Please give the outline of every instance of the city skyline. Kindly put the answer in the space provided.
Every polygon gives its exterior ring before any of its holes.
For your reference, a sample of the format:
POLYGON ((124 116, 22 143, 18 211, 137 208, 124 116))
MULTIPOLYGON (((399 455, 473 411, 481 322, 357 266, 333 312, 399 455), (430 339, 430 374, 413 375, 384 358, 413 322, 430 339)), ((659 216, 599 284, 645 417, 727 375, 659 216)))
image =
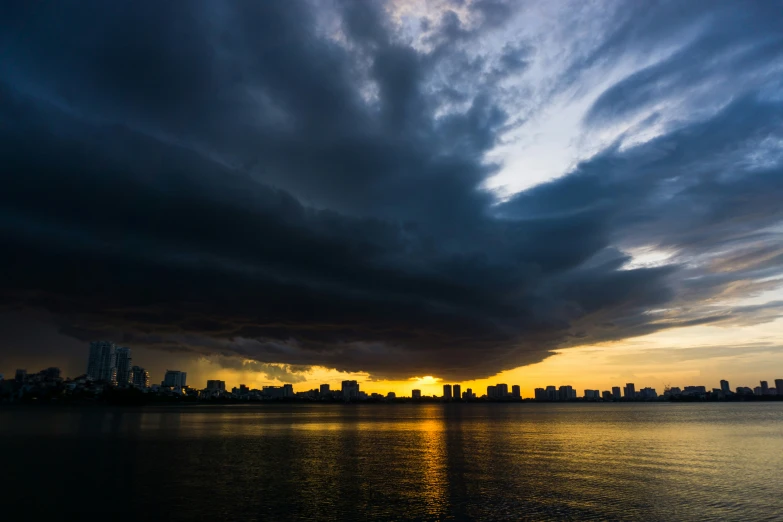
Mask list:
MULTIPOLYGON (((462 383, 438 383, 438 379, 430 378, 435 383, 441 386, 442 395, 422 393, 421 388, 410 388, 410 395, 400 394, 393 390, 381 393, 361 389, 361 383, 356 380, 341 380, 339 388, 332 390, 330 383, 320 383, 317 387, 304 390, 295 390, 290 382, 280 385, 268 384, 260 386, 261 393, 271 398, 289 398, 304 396, 315 398, 342 399, 348 401, 365 400, 369 398, 439 398, 447 402, 481 399, 492 400, 520 400, 533 398, 537 401, 603 400, 653 400, 661 398, 698 397, 717 393, 723 398, 739 395, 767 396, 772 395, 783 397, 783 378, 775 378, 771 387, 768 380, 759 380, 759 386, 738 386, 733 390, 729 381, 723 378, 719 382, 719 388, 690 384, 682 387, 666 384, 661 393, 649 385, 637 390, 636 383, 628 382, 623 386, 612 386, 610 390, 584 389, 582 394, 572 385, 547 385, 543 387, 536 387, 530 397, 525 397, 519 384, 496 383, 487 385, 486 393, 476 392, 469 386, 462 393, 462 383)), ((232 396, 242 396, 260 389, 241 383, 237 386, 227 386, 225 381, 218 379, 208 379, 204 388, 188 384, 186 371, 167 369, 160 384, 153 384, 149 372, 138 365, 131 366, 132 352, 129 347, 119 347, 111 341, 94 341, 89 344, 85 377, 96 383, 103 383, 120 388, 131 387, 142 389, 198 389, 209 398, 218 398, 228 393, 229 388, 232 396)), ((48 379, 53 377, 60 378, 61 370, 57 367, 50 367, 34 375, 48 379)), ((27 369, 17 368, 14 373, 14 382, 24 383, 28 375, 27 369)), ((77 375, 73 379, 81 379, 83 375, 77 375)), ((0 372, 0 382, 4 378, 0 372)))
MULTIPOLYGON (((661 391, 668 385, 686 382, 696 385, 703 385, 711 389, 710 383, 720 382, 724 378, 731 382, 736 382, 753 389, 758 383, 756 372, 748 372, 738 377, 736 371, 716 369, 712 375, 703 377, 697 372, 682 372, 679 379, 665 379, 653 377, 641 378, 637 375, 608 375, 602 378, 589 377, 575 378, 568 372, 537 373, 535 367, 531 367, 527 376, 522 372, 505 372, 491 378, 458 382, 463 391, 470 388, 482 395, 488 386, 501 381, 520 381, 520 394, 525 397, 534 397, 536 388, 545 388, 553 382, 570 382, 574 389, 581 390, 598 387, 601 391, 610 390, 622 381, 621 390, 626 381, 634 381, 640 388, 652 388, 661 391)), ((269 378, 263 373, 228 371, 202 360, 196 362, 196 368, 190 365, 182 366, 192 382, 199 382, 216 379, 226 382, 229 388, 245 384, 258 388, 293 384, 295 391, 309 390, 324 383, 337 388, 344 379, 357 380, 369 393, 386 393, 391 391, 401 396, 407 396, 413 388, 421 389, 424 396, 441 396, 444 384, 451 384, 438 377, 430 376, 399 382, 368 379, 366 375, 334 372, 315 372, 306 379, 294 383, 269 378)), ((146 379, 160 384, 172 363, 159 361, 161 354, 156 351, 142 350, 120 347, 144 354, 132 357, 134 366, 146 374, 146 379), (146 362, 141 366, 134 365, 143 358, 146 362)), ((61 365, 51 361, 43 361, 35 367, 58 366, 68 375, 75 376, 88 372, 79 371, 79 366, 84 366, 84 358, 78 364, 61 365)), ((6 375, 12 374, 16 367, 6 367, 6 375)), ((109 340, 109 345, 118 346, 109 340)), ((285 379, 286 372, 281 372, 285 379)))

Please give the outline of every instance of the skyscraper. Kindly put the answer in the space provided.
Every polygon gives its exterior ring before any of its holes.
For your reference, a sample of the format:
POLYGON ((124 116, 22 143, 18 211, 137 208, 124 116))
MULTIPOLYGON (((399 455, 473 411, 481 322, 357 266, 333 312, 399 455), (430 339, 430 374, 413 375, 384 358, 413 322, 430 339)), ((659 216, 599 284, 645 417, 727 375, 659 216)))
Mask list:
POLYGON ((569 400, 575 397, 575 391, 572 386, 568 385, 564 385, 559 387, 558 392, 558 400, 569 400))
POLYGON ((726 380, 721 380, 720 383, 720 387, 722 392, 727 395, 731 393, 729 382, 726 380))
POLYGON ((353 380, 347 380, 341 382, 341 389, 343 396, 343 400, 353 400, 358 399, 359 395, 359 385, 357 381, 353 380))
POLYGON ((496 384, 495 387, 496 392, 496 396, 500 398, 504 398, 508 396, 509 395, 508 390, 508 385, 506 384, 496 384))
POLYGON ((150 379, 149 372, 143 368, 138 366, 133 366, 131 369, 131 384, 137 387, 149 388, 150 384, 150 379))
POLYGON ((783 397, 783 379, 775 379, 775 383, 778 395, 783 397))
POLYGON ((225 381, 219 380, 208 380, 207 383, 206 389, 211 391, 218 392, 225 392, 226 388, 225 381))
POLYGON ((634 383, 627 383, 625 389, 625 397, 631 399, 632 399, 636 398, 635 385, 634 383))
POLYGON ((444 384, 443 387, 443 396, 444 400, 451 400, 452 398, 452 386, 449 384, 444 384))
POLYGON ((513 385, 512 388, 512 392, 511 394, 514 399, 521 399, 521 390, 519 385, 513 385))
POLYGON ((421 397, 421 390, 417 389, 413 389, 412 392, 412 398, 415 399, 420 399, 421 397))
POLYGON ((117 347, 115 350, 116 382, 121 385, 126 385, 131 383, 131 353, 129 348, 125 347, 117 347))
POLYGON ((167 387, 186 387, 186 372, 178 371, 167 370, 165 374, 162 386, 167 387))
POLYGON ((496 397, 497 396, 496 387, 491 385, 490 384, 487 388, 487 398, 491 399, 496 397))
POLYGON ((618 386, 614 386, 616 387, 612 387, 612 398, 616 400, 622 399, 621 398, 621 388, 618 386))
POLYGON ((91 342, 88 363, 87 376, 95 380, 109 382, 113 382, 115 377, 116 367, 116 348, 114 343, 106 341, 91 342))
POLYGON ((461 390, 461 385, 459 384, 454 384, 452 388, 453 390, 453 398, 455 399, 459 399, 462 397, 461 390))
POLYGON ((328 384, 321 384, 319 389, 319 393, 321 397, 325 397, 330 395, 330 385, 328 384))
POLYGON ((766 381, 760 381, 761 393, 763 395, 768 395, 769 393, 769 389, 768 382, 766 381))

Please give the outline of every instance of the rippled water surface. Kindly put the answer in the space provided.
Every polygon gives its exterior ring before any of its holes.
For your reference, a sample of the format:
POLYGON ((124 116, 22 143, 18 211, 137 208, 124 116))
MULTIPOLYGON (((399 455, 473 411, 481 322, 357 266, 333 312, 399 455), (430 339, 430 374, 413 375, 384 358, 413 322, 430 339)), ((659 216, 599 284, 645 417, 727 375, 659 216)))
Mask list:
POLYGON ((0 409, 0 455, 3 472, 3 511, 109 520, 527 520, 567 519, 636 520, 783 520, 783 403, 656 404, 522 404, 227 406, 127 410, 94 408, 0 409))

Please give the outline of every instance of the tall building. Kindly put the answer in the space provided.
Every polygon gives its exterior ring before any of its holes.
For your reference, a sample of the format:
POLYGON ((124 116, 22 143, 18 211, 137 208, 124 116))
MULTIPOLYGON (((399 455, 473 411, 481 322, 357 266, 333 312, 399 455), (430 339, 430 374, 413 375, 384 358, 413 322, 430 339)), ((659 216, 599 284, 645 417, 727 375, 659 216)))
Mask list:
POLYGON ((732 393, 731 392, 731 391, 729 383, 727 380, 721 380, 720 383, 720 387, 722 392, 727 395, 732 393))
POLYGON ((602 392, 602 399, 608 401, 608 400, 612 400, 612 392, 611 392, 607 390, 602 392))
POLYGON ((657 394, 656 390, 649 387, 647 387, 642 389, 639 393, 641 398, 646 399, 653 399, 657 398, 657 394))
POLYGON ((116 378, 116 347, 114 343, 106 341, 91 342, 88 363, 87 376, 94 380, 110 382, 114 382, 116 378))
POLYGON ((412 398, 415 399, 420 399, 421 397, 421 390, 417 389, 413 389, 412 392, 412 398))
POLYGON ((165 374, 162 386, 167 387, 186 387, 186 372, 178 371, 167 370, 165 374))
POLYGON ((451 400, 452 398, 452 386, 449 384, 444 384, 443 387, 443 396, 444 400, 451 400))
POLYGON ((475 398, 472 388, 467 388, 465 392, 463 393, 462 398, 465 399, 471 399, 475 398))
POLYGON ((783 397, 783 379, 775 379, 775 383, 778 395, 783 397))
POLYGON ((328 384, 321 384, 319 390, 322 397, 330 395, 330 385, 328 384))
POLYGON ((60 379, 61 371, 58 367, 50 367, 43 370, 38 374, 43 380, 48 381, 52 381, 60 379))
POLYGON ((131 384, 137 387, 146 388, 150 388, 150 376, 148 371, 141 367, 137 366, 131 366, 131 384))
POLYGON ((354 400, 359 398, 359 385, 357 381, 353 380, 347 380, 341 382, 341 389, 343 396, 344 400, 354 400))
POLYGON ((632 399, 636 398, 635 385, 634 383, 627 383, 625 389, 625 397, 631 399, 632 399))
POLYGON ((129 348, 125 347, 116 347, 115 352, 116 380, 117 384, 126 385, 131 383, 131 353, 129 348))
POLYGON ((460 399, 462 396, 461 389, 461 385, 459 384, 455 384, 452 386, 453 394, 453 398, 456 399, 460 399))
POLYGON ((207 383, 206 389, 210 391, 222 392, 226 392, 226 386, 225 381, 219 380, 208 380, 207 383))
POLYGON ((768 395, 769 393, 769 389, 768 382, 766 381, 760 381, 761 393, 763 395, 768 395))
POLYGON ((698 395, 696 396, 705 395, 707 391, 705 386, 685 386, 683 390, 683 395, 698 395))
POLYGON ((283 396, 287 398, 289 398, 294 397, 294 393, 293 389, 292 384, 284 384, 282 388, 283 388, 283 396))
POLYGON ((18 383, 22 383, 26 380, 27 373, 26 369, 17 369, 15 373, 15 381, 18 383))
POLYGON ((569 400, 575 397, 575 391, 572 386, 569 385, 559 386, 558 393, 558 400, 569 400))
POLYGON ((496 384, 495 387, 496 392, 496 396, 499 398, 504 398, 508 396, 509 394, 508 389, 508 385, 506 384, 496 384))
POLYGON ((621 388, 618 386, 614 386, 616 387, 612 387, 612 398, 617 400, 621 399, 621 388))
MULTIPOLYGON (((279 399, 283 398, 288 397, 288 392, 284 386, 262 386, 262 395, 268 398, 272 398, 279 399)), ((242 394, 246 394, 249 393, 249 390, 243 391, 240 389, 242 394)))
POLYGON ((521 399, 521 390, 519 385, 513 385, 511 394, 514 399, 521 399))
POLYGON ((497 394, 496 387, 490 384, 487 388, 487 398, 492 399, 497 397, 497 394))
POLYGON ((545 389, 543 388, 535 388, 534 392, 534 396, 535 400, 539 401, 540 400, 547 400, 547 393, 545 389))
POLYGON ((558 400, 558 392, 556 387, 552 385, 548 385, 545 390, 546 394, 546 400, 553 401, 558 400))

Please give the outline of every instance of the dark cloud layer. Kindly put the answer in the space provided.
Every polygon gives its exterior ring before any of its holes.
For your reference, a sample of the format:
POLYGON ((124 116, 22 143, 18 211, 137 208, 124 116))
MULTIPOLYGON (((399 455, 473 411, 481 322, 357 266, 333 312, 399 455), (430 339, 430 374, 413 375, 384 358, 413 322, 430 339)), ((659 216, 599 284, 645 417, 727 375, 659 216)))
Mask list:
MULTIPOLYGON (((316 364, 390 379, 432 374, 455 379, 482 377, 544 359, 553 348, 624 338, 678 326, 774 319, 782 314, 780 301, 761 306, 731 307, 720 302, 774 287, 781 260, 783 100, 779 96, 783 16, 780 10, 741 10, 752 31, 730 28, 732 7, 682 9, 676 24, 703 31, 679 52, 607 89, 590 110, 584 125, 601 127, 666 98, 672 90, 709 89, 717 66, 757 79, 738 84, 729 97, 721 84, 700 118, 671 124, 662 135, 635 146, 611 145, 561 178, 533 188, 500 203, 480 185, 500 168, 485 159, 514 117, 507 93, 497 85, 504 77, 525 74, 535 53, 535 41, 505 45, 492 57, 465 53, 477 35, 504 28, 516 3, 481 1, 470 3, 471 25, 450 11, 425 25, 424 48, 398 36, 384 4, 367 2, 325 4, 304 2, 170 3, 119 2, 55 3, 9 2, 0 6, 0 215, 2 306, 7 309, 46 309, 57 317, 63 334, 85 340, 108 336, 133 345, 216 356, 230 368, 234 357, 254 360, 258 372, 287 374, 316 364), (666 266, 635 267, 626 251, 639 247, 657 248, 673 255, 666 266), (763 64, 773 64, 761 81, 757 73, 763 64)), ((652 40, 672 6, 665 4, 626 16, 594 55, 576 62, 581 71, 652 40)))

